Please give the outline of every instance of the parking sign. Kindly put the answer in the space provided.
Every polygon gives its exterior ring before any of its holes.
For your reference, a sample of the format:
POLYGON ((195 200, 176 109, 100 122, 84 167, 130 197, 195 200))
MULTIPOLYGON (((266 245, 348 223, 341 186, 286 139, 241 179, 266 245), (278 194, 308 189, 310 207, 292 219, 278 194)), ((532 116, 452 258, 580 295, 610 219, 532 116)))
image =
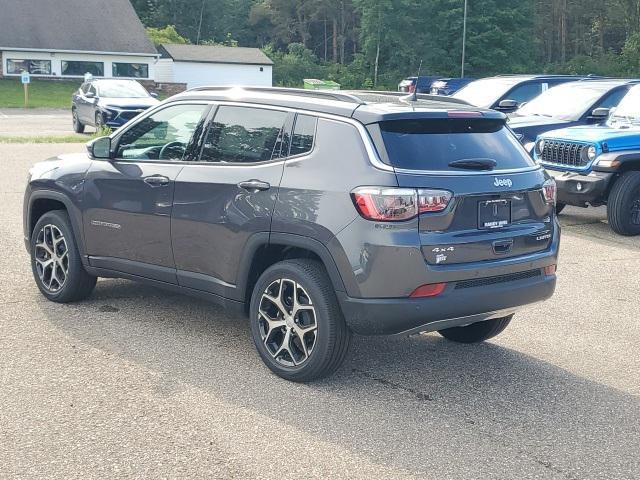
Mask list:
POLYGON ((27 71, 23 71, 21 75, 21 80, 22 84, 29 84, 30 82, 30 75, 27 71))

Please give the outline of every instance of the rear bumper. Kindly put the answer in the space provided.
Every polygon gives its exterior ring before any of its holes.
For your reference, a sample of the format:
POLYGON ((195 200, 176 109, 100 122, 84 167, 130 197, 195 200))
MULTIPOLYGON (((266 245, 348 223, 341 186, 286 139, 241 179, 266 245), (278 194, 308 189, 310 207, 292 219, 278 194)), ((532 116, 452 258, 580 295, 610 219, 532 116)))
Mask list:
POLYGON ((444 292, 436 297, 416 299, 407 298, 373 299, 350 298, 342 292, 338 292, 342 310, 348 325, 355 333, 366 335, 403 335, 440 330, 505 316, 515 312, 519 307, 543 301, 551 297, 555 289, 556 275, 546 276, 543 270, 539 269, 539 274, 518 280, 479 286, 466 286, 464 282, 449 284, 444 292))
POLYGON ((610 172, 601 172, 593 171, 587 174, 582 174, 574 172, 566 172, 548 169, 548 173, 555 179, 557 187, 557 199, 559 203, 583 207, 588 204, 597 205, 603 204, 606 200, 610 184, 615 174, 610 172))

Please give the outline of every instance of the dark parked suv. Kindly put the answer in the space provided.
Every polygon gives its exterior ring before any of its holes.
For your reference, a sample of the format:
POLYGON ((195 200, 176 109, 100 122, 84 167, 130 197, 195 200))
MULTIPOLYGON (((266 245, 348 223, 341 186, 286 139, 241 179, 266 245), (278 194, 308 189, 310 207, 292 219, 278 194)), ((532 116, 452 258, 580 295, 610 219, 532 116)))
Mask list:
POLYGON ((24 200, 24 231, 35 280, 42 293, 53 302, 68 302, 88 297, 99 277, 124 277, 209 299, 249 316, 253 340, 265 364, 279 375, 290 380, 307 381, 333 372, 345 358, 351 332, 366 334, 410 334, 435 331, 456 342, 480 342, 501 333, 519 307, 549 298, 554 290, 560 232, 554 210, 555 182, 529 157, 505 123, 505 116, 495 111, 483 111, 449 99, 408 101, 399 93, 325 92, 259 88, 240 89, 200 88, 176 96, 155 107, 110 136, 93 140, 85 154, 60 156, 32 167, 24 200))

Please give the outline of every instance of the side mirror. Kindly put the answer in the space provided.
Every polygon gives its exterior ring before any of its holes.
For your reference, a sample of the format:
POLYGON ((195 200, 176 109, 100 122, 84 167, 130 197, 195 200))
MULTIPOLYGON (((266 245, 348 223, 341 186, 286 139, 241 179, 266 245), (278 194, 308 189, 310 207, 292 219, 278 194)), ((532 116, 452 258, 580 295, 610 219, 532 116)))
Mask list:
POLYGON ((95 159, 111 159, 111 138, 107 136, 103 137, 100 137, 87 144, 87 146, 90 156, 95 159))
POLYGON ((514 110, 518 107, 518 103, 514 100, 508 99, 506 99, 501 101, 498 105, 498 109, 501 110, 514 110))
POLYGON ((95 93, 90 91, 84 94, 85 97, 91 99, 91 98, 95 98, 95 93))
POLYGON ((152 92, 151 91, 150 96, 154 98, 158 98, 158 93, 154 92, 152 92))
POLYGON ((609 116, 610 112, 610 109, 606 108, 595 108, 591 113, 591 117, 594 118, 601 119, 605 119, 609 116))

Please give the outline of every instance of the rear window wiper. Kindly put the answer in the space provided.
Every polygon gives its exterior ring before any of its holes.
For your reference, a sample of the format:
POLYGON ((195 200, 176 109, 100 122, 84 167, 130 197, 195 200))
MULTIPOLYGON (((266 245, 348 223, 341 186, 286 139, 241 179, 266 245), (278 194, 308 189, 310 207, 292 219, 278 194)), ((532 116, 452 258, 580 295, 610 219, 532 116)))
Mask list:
POLYGON ((457 160, 453 161, 448 164, 449 167, 462 169, 473 170, 493 170, 497 166, 497 162, 492 159, 484 159, 465 159, 457 160))

